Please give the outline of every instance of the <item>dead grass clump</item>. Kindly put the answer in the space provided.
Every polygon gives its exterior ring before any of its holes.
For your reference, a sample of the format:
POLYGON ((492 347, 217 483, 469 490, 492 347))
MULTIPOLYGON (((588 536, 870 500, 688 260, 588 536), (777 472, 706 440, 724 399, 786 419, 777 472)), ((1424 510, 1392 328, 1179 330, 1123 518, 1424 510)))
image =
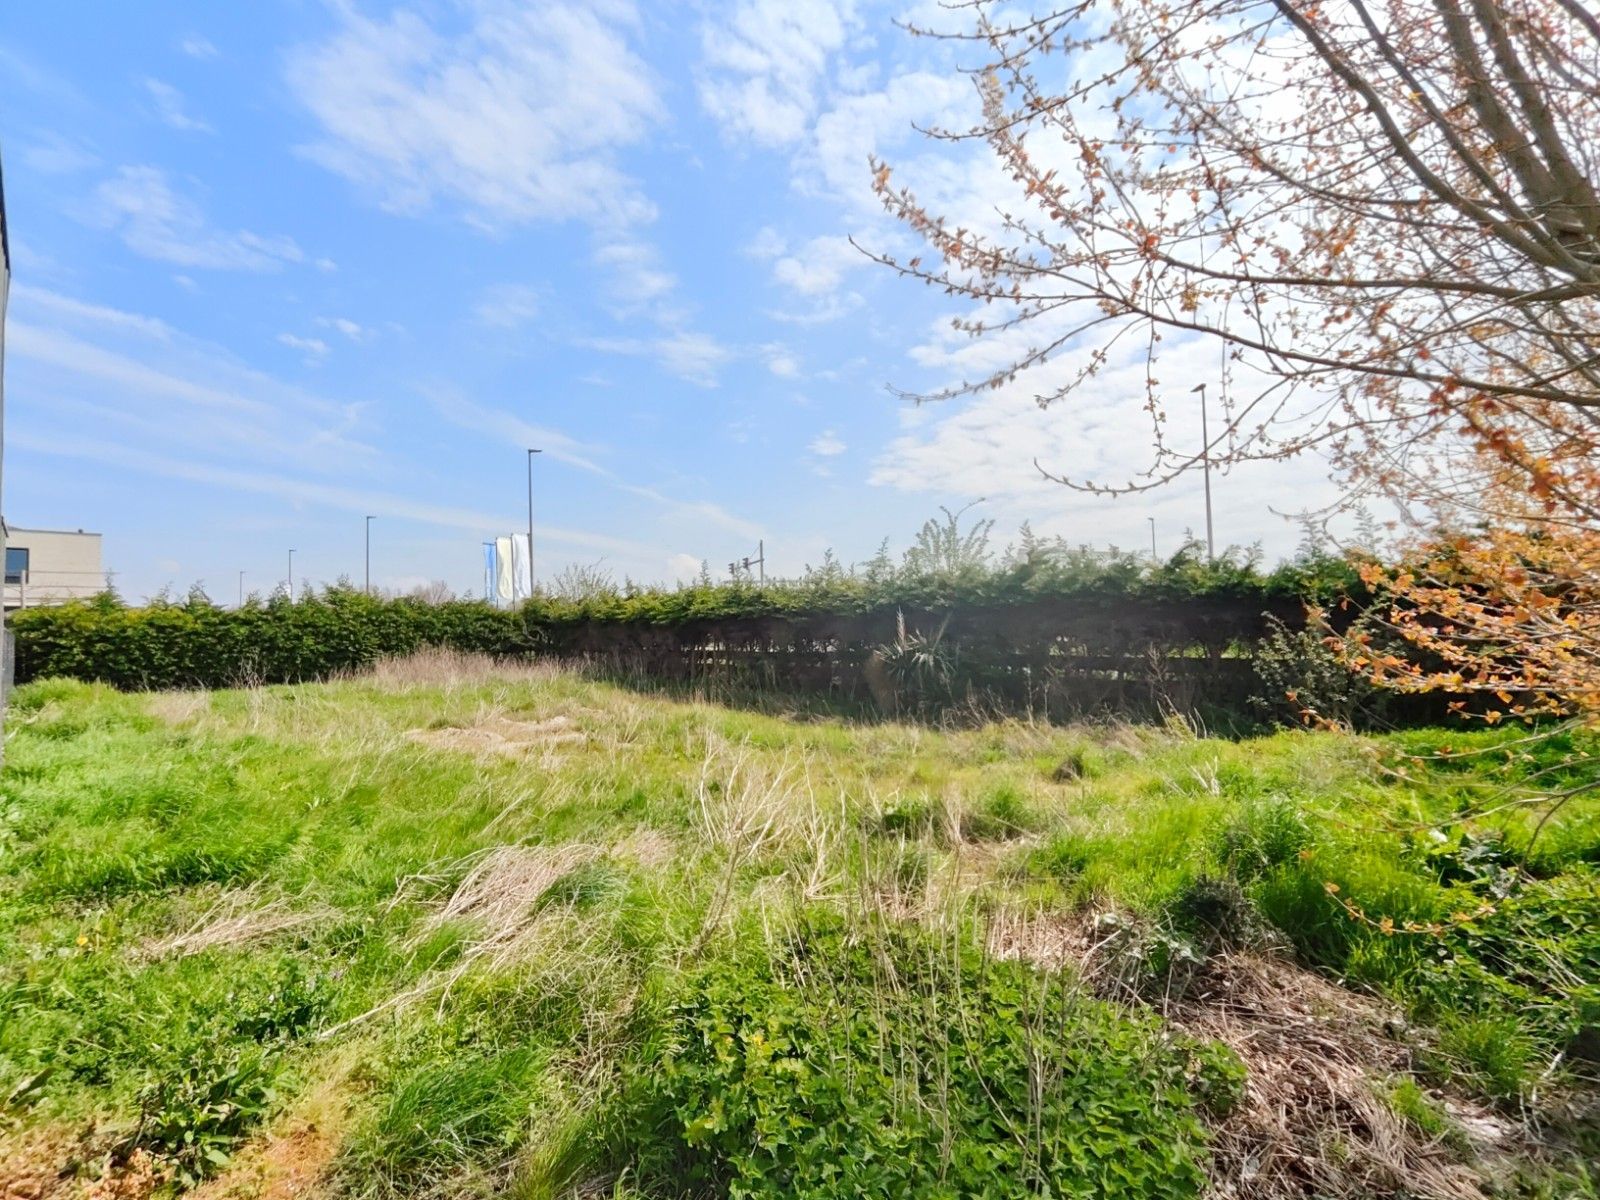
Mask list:
POLYGON ((1485 1195, 1478 1176, 1449 1146, 1414 1131, 1377 1093, 1383 1080, 1411 1069, 1411 1049, 1387 1034, 1395 1017, 1372 1000, 1339 987, 1285 961, 1242 952, 1211 959, 1185 995, 1170 1006, 1166 1017, 1192 1035, 1218 1040, 1237 1052, 1249 1071, 1243 1104, 1214 1128, 1212 1175, 1220 1194, 1244 1197, 1400 1194, 1471 1200, 1485 1195))
MULTIPOLYGON (((1396 1016, 1373 999, 1344 989, 1282 958, 1252 950, 1218 954, 1192 969, 1179 990, 1152 1003, 1169 1023, 1192 1037, 1220 1042, 1236 1053, 1248 1070, 1243 1099, 1225 1116, 1213 1119, 1210 1172, 1215 1195, 1243 1200, 1278 1200, 1285 1197, 1407 1195, 1448 1200, 1481 1200, 1486 1195, 1480 1174, 1464 1163, 1458 1149, 1420 1133, 1394 1112, 1379 1093, 1386 1080, 1411 1075, 1411 1048, 1391 1035, 1396 1016)), ((991 923, 989 946, 997 956, 1026 959, 1048 969, 1074 968, 1097 992, 1125 1002, 1132 999, 1122 952, 1129 921, 1083 913, 1062 917, 1001 913, 991 923)))
POLYGON ((496 847, 478 855, 450 897, 423 924, 423 935, 451 922, 471 921, 476 927, 473 943, 464 957, 489 960, 490 965, 502 965, 506 960, 516 958, 525 940, 533 933, 541 911, 541 903, 555 884, 572 871, 596 860, 603 852, 595 847, 575 844, 552 847, 511 845, 496 847))
POLYGON ((319 1034, 324 1040, 384 1012, 404 1009, 424 997, 439 994, 441 1004, 456 984, 475 969, 498 970, 530 960, 559 937, 554 928, 571 906, 547 903, 554 887, 574 871, 600 859, 605 854, 599 847, 574 844, 557 846, 500 845, 454 861, 435 873, 420 874, 403 880, 390 907, 412 898, 417 892, 438 887, 459 870, 465 872, 447 898, 422 921, 411 941, 414 948, 445 926, 461 922, 471 926, 471 936, 451 967, 426 973, 414 986, 389 998, 373 1008, 319 1034))
POLYGON ((336 914, 326 907, 294 908, 283 898, 263 902, 254 890, 244 889, 224 893, 213 906, 184 931, 144 941, 137 949, 138 957, 149 960, 193 955, 215 946, 242 946, 319 923, 336 914))
POLYGON ((571 716, 557 715, 538 721, 520 721, 501 716, 486 717, 473 725, 409 730, 405 735, 407 739, 432 749, 462 752, 483 756, 521 757, 532 751, 549 749, 559 746, 586 743, 588 738, 571 716))
POLYGON ((406 690, 419 687, 441 687, 448 690, 465 685, 475 685, 490 681, 532 682, 545 681, 570 675, 572 669, 557 662, 542 659, 508 658, 462 651, 444 647, 425 647, 408 655, 381 659, 366 670, 352 674, 350 678, 372 683, 389 690, 406 690))
POLYGON ((197 691, 153 693, 144 698, 144 708, 148 714, 171 726, 181 726, 187 724, 211 709, 211 697, 209 692, 197 691))
POLYGON ((648 870, 665 866, 677 856, 679 849, 677 842, 665 833, 649 828, 639 828, 614 846, 612 853, 618 858, 648 870))

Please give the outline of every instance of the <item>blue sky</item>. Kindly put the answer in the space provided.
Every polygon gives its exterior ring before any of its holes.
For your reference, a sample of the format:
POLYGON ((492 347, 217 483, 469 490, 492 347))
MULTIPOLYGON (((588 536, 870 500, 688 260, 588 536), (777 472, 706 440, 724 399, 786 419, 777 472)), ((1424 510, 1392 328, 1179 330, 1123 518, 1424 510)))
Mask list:
MULTIPOLYGON (((536 445, 536 552, 541 576, 576 561, 644 580, 672 580, 767 545, 772 569, 793 573, 831 547, 846 561, 868 558, 885 536, 898 547, 935 508, 979 499, 1005 535, 1022 520, 1077 542, 1147 548, 1152 515, 1164 554, 1203 519, 1198 478, 1121 501, 1093 499, 1042 481, 1032 463, 1115 479, 1146 463, 1136 364, 1117 363, 1069 407, 1039 412, 1027 386, 917 409, 885 386, 925 390, 971 374, 1006 350, 954 339, 952 302, 870 264, 846 239, 895 250, 909 243, 872 200, 866 157, 876 151, 948 211, 980 221, 1007 200, 1006 186, 980 152, 927 142, 913 124, 970 122, 974 98, 950 46, 906 35, 894 18, 934 7, 836 0, 545 4, 452 0, 401 5, 309 0, 243 5, 107 2, 11 6, 0 39, 0 133, 14 261, 7 345, 5 514, 14 525, 103 530, 107 564, 130 599, 201 580, 217 599, 278 584, 294 547, 297 578, 361 577, 363 516, 374 513, 373 583, 400 588, 437 578, 467 592, 480 585, 480 541, 525 525, 524 446, 536 445)), ((1290 553, 1298 533, 1271 510, 1294 509, 1327 494, 1318 462, 1246 468, 1217 481, 1218 539, 1290 553)), ((1176 393, 1213 370, 1216 348, 1175 343, 1166 349, 1176 393)))

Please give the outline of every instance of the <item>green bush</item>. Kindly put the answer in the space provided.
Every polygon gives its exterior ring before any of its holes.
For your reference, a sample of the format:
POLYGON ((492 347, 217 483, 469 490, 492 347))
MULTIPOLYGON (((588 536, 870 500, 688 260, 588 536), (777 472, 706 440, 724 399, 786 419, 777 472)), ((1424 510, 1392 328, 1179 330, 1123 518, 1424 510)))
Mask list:
POLYGON ((1155 1022, 1086 998, 1068 981, 1015 962, 991 961, 966 943, 901 929, 854 930, 832 917, 807 923, 775 960, 754 952, 712 964, 687 981, 667 1009, 663 1035, 642 1054, 627 1090, 623 1142, 629 1168, 649 1191, 755 1197, 1192 1197, 1202 1191, 1204 1138, 1186 1082, 1197 1078, 1222 1106, 1236 1089, 1238 1073, 1214 1055, 1201 1055, 1162 1037, 1155 1022))

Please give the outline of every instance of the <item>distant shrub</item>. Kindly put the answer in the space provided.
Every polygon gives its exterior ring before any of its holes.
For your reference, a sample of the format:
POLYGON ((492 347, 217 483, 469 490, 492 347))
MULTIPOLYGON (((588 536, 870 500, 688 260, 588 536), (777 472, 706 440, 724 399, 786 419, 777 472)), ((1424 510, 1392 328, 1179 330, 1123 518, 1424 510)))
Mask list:
POLYGON ((1069 981, 1017 962, 988 960, 975 948, 907 930, 854 931, 834 918, 818 918, 774 960, 757 953, 711 965, 687 982, 667 1011, 663 1036, 640 1063, 629 1089, 626 1151, 640 1183, 679 1194, 721 1194, 744 1197, 1091 1196, 1157 1198, 1195 1197, 1203 1188, 1204 1137, 1187 1084, 1201 1079, 1206 1097, 1225 1108, 1240 1082, 1232 1064, 1162 1038, 1155 1023, 1084 997, 1069 981))
POLYGON ((1343 664, 1324 641, 1325 634, 1317 628, 1292 628, 1276 617, 1269 617, 1269 632, 1254 648, 1253 663, 1260 689, 1251 701, 1262 719, 1295 726, 1316 721, 1348 726, 1366 722, 1381 715, 1391 694, 1374 686, 1369 679, 1343 664))

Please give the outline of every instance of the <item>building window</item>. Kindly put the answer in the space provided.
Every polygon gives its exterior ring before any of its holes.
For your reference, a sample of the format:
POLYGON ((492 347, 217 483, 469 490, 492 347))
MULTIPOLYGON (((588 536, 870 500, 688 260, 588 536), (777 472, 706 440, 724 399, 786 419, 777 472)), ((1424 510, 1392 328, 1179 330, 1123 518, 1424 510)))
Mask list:
POLYGON ((5 554, 5 569, 4 580, 5 584, 21 584, 25 582, 29 567, 29 549, 25 547, 7 547, 5 554))

